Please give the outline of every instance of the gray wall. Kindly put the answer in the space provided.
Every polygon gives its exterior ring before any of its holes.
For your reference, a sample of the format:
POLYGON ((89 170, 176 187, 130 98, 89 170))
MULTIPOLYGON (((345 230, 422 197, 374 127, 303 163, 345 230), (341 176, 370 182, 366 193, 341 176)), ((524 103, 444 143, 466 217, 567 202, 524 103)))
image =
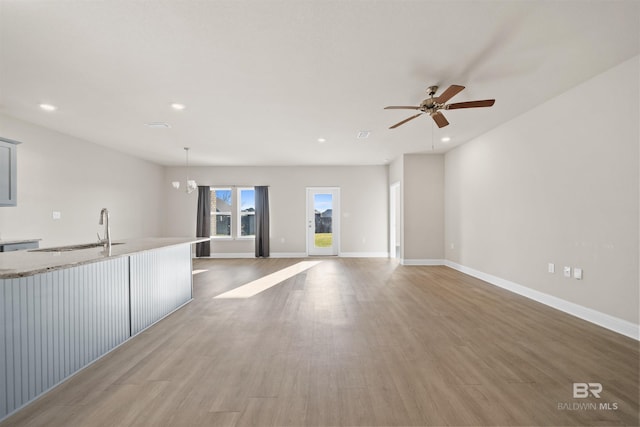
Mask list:
POLYGON ((447 153, 445 159, 446 258, 451 261, 516 283, 547 294, 638 324, 639 320, 639 159, 639 59, 635 57, 476 139, 447 153), (562 266, 580 267, 584 269, 584 280, 564 279, 562 266), (556 263, 556 274, 547 273, 548 262, 556 263))
MULTIPOLYGON (((199 185, 222 186, 232 185, 241 186, 269 185, 271 216, 271 254, 300 255, 306 253, 306 187, 341 187, 341 254, 348 255, 386 256, 388 252, 388 166, 272 167, 192 167, 189 171, 189 177, 196 180, 199 185)), ((189 195, 180 190, 172 189, 170 183, 175 180, 184 181, 188 171, 181 167, 168 167, 166 171, 163 184, 167 195, 167 202, 164 220, 164 231, 167 236, 195 236, 197 196, 195 192, 189 195)), ((212 253, 217 254, 254 254, 254 240, 217 240, 212 243, 212 253)))
POLYGON ((403 242, 403 263, 425 263, 441 261, 444 257, 444 156, 429 154, 408 154, 403 156, 403 179, 402 183, 403 195, 403 225, 405 232, 403 242))
POLYGON ((18 205, 14 207, 0 207, 0 238, 42 238, 41 246, 97 241, 96 232, 103 230, 98 224, 100 209, 107 206, 111 214, 112 235, 114 239, 148 236, 159 236, 161 232, 161 216, 164 194, 161 190, 163 175, 163 167, 76 138, 6 116, 0 114, 0 135, 22 142, 18 147, 18 205), (52 211, 61 211, 61 220, 52 220, 52 211))

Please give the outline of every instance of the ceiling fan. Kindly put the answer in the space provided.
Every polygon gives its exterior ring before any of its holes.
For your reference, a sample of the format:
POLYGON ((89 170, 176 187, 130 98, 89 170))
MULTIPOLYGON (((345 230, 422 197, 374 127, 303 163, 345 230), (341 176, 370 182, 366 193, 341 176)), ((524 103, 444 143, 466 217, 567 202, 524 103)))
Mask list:
POLYGON ((388 106, 384 109, 406 109, 419 110, 419 113, 397 123, 388 129, 393 129, 425 113, 429 114, 435 122, 439 128, 446 127, 449 123, 440 110, 459 109, 466 108, 489 107, 495 104, 495 99, 481 100, 448 104, 445 103, 465 88, 464 86, 456 85, 450 85, 439 97, 433 97, 438 89, 438 86, 431 86, 427 88, 428 98, 422 101, 419 106, 388 106))

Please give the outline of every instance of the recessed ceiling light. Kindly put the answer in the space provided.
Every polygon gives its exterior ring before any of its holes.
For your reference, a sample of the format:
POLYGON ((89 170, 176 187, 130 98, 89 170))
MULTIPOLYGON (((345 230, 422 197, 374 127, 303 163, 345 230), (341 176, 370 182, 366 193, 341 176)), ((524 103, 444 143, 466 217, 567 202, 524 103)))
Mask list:
POLYGON ((177 103, 172 103, 171 106, 174 110, 176 110, 180 111, 185 109, 187 107, 183 104, 177 103))
POLYGON ((449 137, 443 137, 442 139, 441 137, 441 142, 446 143, 451 141, 451 138, 449 137))
POLYGON ((167 123, 163 122, 151 122, 146 124, 147 127, 152 128, 160 129, 163 128, 168 128, 172 127, 167 123))
POLYGON ((48 111, 50 111, 49 112, 57 110, 57 107, 53 105, 44 103, 43 103, 38 106, 43 110, 48 111))
POLYGON ((317 141, 319 143, 325 143, 326 141, 326 139, 324 138, 318 138, 317 141))

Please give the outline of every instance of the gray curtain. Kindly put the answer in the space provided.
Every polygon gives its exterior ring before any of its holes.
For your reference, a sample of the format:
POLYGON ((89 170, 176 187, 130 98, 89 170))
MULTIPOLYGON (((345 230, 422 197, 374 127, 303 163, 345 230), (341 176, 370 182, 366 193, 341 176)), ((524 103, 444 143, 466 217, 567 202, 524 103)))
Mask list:
POLYGON ((255 186, 255 228, 255 257, 269 257, 270 253, 269 234, 269 209, 268 186, 255 186))
MULTIPOLYGON (((210 186, 198 186, 198 196, 197 215, 196 236, 199 237, 211 237, 211 211, 210 190, 210 186)), ((210 256, 210 242, 196 243, 196 257, 206 257, 210 256)))

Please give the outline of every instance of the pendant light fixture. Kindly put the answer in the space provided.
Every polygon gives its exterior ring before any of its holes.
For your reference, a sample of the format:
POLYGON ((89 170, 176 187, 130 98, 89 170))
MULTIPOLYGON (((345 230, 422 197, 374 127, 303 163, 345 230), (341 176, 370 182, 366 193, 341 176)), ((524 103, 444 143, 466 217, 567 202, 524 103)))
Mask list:
MULTIPOLYGON (((190 180, 188 176, 189 164, 189 147, 184 147, 184 149, 186 153, 186 162, 187 174, 186 185, 185 190, 188 195, 197 189, 197 185, 195 180, 190 180)), ((178 181, 174 181, 173 180, 172 185, 174 189, 179 189, 180 187, 180 182, 178 181)))

